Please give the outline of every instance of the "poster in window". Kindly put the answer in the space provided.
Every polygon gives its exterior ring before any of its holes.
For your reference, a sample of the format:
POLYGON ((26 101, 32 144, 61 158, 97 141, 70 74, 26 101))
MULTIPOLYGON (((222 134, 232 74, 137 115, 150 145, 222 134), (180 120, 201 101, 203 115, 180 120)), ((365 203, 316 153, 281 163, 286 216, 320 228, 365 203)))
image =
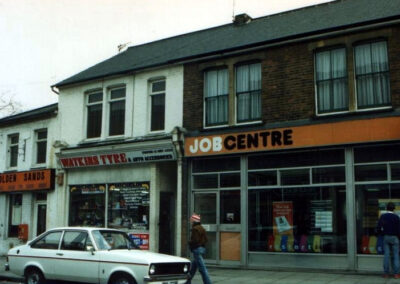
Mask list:
POLYGON ((286 201, 282 202, 273 202, 273 227, 274 235, 280 234, 283 235, 292 235, 293 233, 293 203, 290 201, 286 201))
POLYGON ((21 224, 22 212, 22 206, 20 205, 13 205, 12 210, 12 225, 15 226, 21 224))
POLYGON ((147 233, 130 233, 128 234, 130 238, 140 249, 145 250, 149 250, 149 234, 147 233))

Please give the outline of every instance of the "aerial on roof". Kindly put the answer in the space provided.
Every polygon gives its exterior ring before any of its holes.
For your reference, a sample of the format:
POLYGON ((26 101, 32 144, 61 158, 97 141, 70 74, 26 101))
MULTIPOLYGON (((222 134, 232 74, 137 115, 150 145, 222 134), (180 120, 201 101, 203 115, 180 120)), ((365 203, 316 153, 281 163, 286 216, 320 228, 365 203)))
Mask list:
POLYGON ((400 0, 339 0, 277 14, 254 19, 246 25, 229 24, 194 32, 128 48, 126 51, 114 56, 54 85, 56 88, 72 84, 114 75, 119 75, 148 68, 181 62, 185 60, 194 59, 218 53, 237 50, 290 39, 351 27, 393 20, 400 18, 400 0))

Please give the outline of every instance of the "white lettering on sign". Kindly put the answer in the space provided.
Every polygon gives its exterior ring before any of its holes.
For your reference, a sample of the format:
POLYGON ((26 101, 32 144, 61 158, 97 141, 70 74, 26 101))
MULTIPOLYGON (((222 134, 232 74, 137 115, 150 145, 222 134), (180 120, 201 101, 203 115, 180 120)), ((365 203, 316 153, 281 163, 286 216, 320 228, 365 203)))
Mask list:
POLYGON ((208 138, 204 138, 199 141, 198 139, 194 139, 193 145, 188 146, 191 153, 196 153, 200 150, 201 152, 205 153, 211 150, 212 148, 213 152, 218 152, 222 150, 223 146, 222 142, 222 138, 217 136, 218 137, 213 137, 212 139, 208 138))

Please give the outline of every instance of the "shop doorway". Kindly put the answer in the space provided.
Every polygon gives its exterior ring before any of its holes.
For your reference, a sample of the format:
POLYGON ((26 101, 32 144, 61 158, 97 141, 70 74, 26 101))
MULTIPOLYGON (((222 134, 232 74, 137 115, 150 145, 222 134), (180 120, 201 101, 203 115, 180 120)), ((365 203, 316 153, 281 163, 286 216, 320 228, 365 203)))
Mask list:
POLYGON ((169 192, 160 192, 160 204, 159 209, 160 207, 159 218, 159 253, 172 254, 174 253, 174 233, 175 221, 174 223, 175 217, 175 204, 174 197, 173 193, 169 192))
POLYGON ((193 212, 200 214, 202 224, 207 231, 208 239, 208 243, 206 247, 207 252, 205 258, 208 263, 223 264, 240 264, 241 246, 241 223, 240 190, 222 190, 213 192, 195 192, 193 198, 193 212))
POLYGON ((35 215, 34 213, 35 219, 36 231, 34 232, 36 237, 46 231, 46 216, 47 206, 46 202, 36 202, 35 205, 35 215))

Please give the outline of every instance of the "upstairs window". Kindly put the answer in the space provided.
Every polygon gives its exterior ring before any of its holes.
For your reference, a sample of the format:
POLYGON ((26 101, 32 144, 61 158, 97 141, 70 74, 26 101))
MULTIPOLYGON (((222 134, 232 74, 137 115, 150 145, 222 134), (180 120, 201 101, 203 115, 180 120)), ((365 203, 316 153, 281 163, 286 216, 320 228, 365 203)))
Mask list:
POLYGON ((150 83, 150 102, 151 106, 150 115, 151 115, 150 120, 151 120, 150 131, 159 131, 164 130, 165 126, 165 102, 166 80, 159 80, 150 83))
POLYGON ((206 71, 205 76, 205 87, 204 91, 205 103, 205 122, 206 126, 212 126, 223 125, 228 123, 228 97, 229 93, 228 80, 229 76, 227 67, 223 69, 206 71))
POLYGON ((356 79, 357 105, 358 109, 363 109, 390 106, 391 104, 389 78, 389 69, 387 49, 387 45, 386 41, 380 41, 355 46, 355 67, 356 79))
POLYGON ((237 112, 237 123, 261 120, 261 63, 256 63, 254 64, 238 66, 236 69, 236 90, 237 112))
POLYGON ((101 136, 102 123, 103 95, 102 91, 99 91, 87 94, 87 138, 96 138, 101 136))
POLYGON ((35 131, 36 147, 36 159, 35 163, 37 164, 41 164, 46 163, 47 142, 47 129, 40 129, 42 130, 37 130, 35 131))
POLYGON ((124 134, 125 126, 125 106, 126 88, 116 88, 110 90, 109 95, 109 136, 122 135, 124 134))
POLYGON ((315 56, 316 78, 317 104, 317 110, 318 114, 330 113, 334 112, 347 111, 349 107, 348 87, 346 61, 346 52, 345 48, 339 48, 335 49, 317 52, 315 56))
POLYGON ((18 163, 18 150, 19 138, 19 134, 13 134, 8 136, 9 150, 8 148, 9 156, 9 167, 17 167, 18 163))

